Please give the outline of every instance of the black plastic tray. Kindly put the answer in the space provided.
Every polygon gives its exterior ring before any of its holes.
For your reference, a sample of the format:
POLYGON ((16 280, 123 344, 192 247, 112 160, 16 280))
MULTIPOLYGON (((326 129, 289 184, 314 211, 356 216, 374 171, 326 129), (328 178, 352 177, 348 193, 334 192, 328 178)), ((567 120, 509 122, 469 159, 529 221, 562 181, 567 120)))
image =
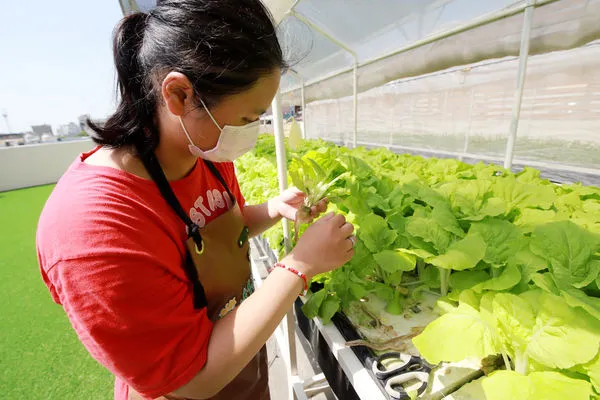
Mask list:
MULTIPOLYGON (((315 323, 305 316, 301 308, 303 304, 301 300, 297 299, 294 305, 297 323, 300 330, 309 342, 320 366, 332 390, 340 400, 361 400, 336 359, 315 323)), ((372 365, 375 355, 368 347, 360 346, 353 346, 351 349, 368 372, 369 375, 379 388, 384 397, 389 398, 384 389, 384 382, 375 377, 372 371, 372 365)), ((346 341, 362 339, 346 316, 338 311, 331 320, 346 341)))

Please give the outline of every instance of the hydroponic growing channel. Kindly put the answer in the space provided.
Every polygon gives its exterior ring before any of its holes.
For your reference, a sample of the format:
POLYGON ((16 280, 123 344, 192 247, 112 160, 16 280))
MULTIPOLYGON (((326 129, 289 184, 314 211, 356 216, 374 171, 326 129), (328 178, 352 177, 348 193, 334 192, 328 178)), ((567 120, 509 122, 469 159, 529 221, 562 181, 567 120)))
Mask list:
MULTIPOLYGON (((356 226, 358 241, 354 259, 342 268, 314 278, 313 292, 301 310, 309 318, 318 317, 326 325, 337 312, 343 312, 363 338, 359 345, 372 349, 374 355, 393 351, 422 356, 430 365, 471 360, 471 370, 486 370, 484 376, 462 389, 469 393, 484 393, 486 399, 546 399, 573 398, 588 399, 598 387, 598 352, 600 337, 600 188, 578 185, 557 185, 541 178, 538 171, 530 168, 516 174, 499 166, 395 154, 388 150, 349 149, 317 140, 305 142, 297 151, 288 150, 290 180, 299 186, 334 181, 329 193, 332 202, 330 209, 343 214, 356 226), (490 358, 496 357, 494 367, 483 368, 490 358), (420 324, 409 323, 416 318, 420 324)), ((260 202, 277 193, 275 145, 272 137, 263 136, 254 151, 236 162, 243 192, 251 202, 260 202)), ((271 248, 284 252, 283 230, 279 225, 265 234, 271 248)))

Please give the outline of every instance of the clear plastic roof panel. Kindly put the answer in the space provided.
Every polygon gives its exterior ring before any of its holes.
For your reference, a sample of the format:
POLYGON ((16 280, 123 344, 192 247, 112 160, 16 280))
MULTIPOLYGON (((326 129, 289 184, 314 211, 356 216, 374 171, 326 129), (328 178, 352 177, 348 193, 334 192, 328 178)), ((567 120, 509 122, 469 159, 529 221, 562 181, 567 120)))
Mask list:
MULTIPOLYGON (((424 39, 439 32, 444 32, 488 14, 510 7, 515 7, 524 2, 511 0, 424 0, 420 1, 406 0, 378 0, 376 7, 372 2, 361 0, 301 0, 294 9, 300 19, 306 19, 317 28, 355 52, 359 63, 380 57, 424 39)), ((308 82, 353 65, 354 59, 339 46, 300 20, 292 16, 287 16, 280 25, 280 36, 284 45, 292 55, 300 56, 309 53, 296 65, 296 70, 302 73, 308 82)))
POLYGON ((283 20, 279 26, 279 37, 283 47, 286 59, 294 70, 304 77, 319 76, 324 76, 338 71, 343 68, 353 64, 353 57, 348 53, 341 49, 338 45, 315 32, 301 21, 294 17, 288 17, 283 20))

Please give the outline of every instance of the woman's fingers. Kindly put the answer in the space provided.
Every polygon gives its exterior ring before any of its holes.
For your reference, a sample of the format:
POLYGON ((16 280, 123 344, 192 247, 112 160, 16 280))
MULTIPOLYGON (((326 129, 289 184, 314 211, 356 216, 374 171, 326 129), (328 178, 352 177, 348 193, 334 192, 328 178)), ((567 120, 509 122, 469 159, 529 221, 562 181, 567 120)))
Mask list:
POLYGON ((294 187, 287 189, 279 195, 280 200, 283 202, 296 202, 300 201, 301 202, 306 196, 302 191, 295 187, 294 187))
POLYGON ((315 205, 311 207, 311 215, 312 217, 316 217, 326 211, 328 203, 328 199, 324 199, 320 201, 315 205))
POLYGON ((346 250, 349 251, 353 251, 356 245, 356 242, 357 238, 353 235, 352 235, 348 237, 345 242, 346 242, 346 250))
POLYGON ((329 201, 327 198, 325 198, 323 199, 317 203, 316 208, 317 206, 317 211, 320 213, 324 212, 327 208, 329 201))
POLYGON ((322 223, 327 221, 335 217, 336 214, 332 212, 329 212, 320 218, 317 222, 317 223, 321 222, 322 223))
POLYGON ((354 230, 354 226, 350 223, 346 222, 340 229, 342 234, 346 237, 351 237, 349 236, 353 235, 354 230))

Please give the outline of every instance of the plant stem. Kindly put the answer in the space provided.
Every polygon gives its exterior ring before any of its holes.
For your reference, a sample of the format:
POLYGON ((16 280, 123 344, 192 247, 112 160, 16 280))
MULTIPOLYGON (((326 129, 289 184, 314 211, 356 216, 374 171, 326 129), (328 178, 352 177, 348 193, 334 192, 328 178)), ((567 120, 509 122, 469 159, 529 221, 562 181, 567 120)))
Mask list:
POLYGON ((424 261, 420 259, 418 259, 417 262, 417 269, 419 278, 421 279, 424 273, 425 265, 424 261))
POLYGON ((506 352, 503 351, 502 353, 502 357, 504 361, 505 367, 507 371, 511 371, 512 370, 510 362, 506 353, 506 352))
POLYGON ((491 267, 491 272, 492 278, 496 278, 500 275, 498 269, 499 268, 491 267))
POLYGON ((448 294, 449 284, 449 280, 450 270, 443 268, 438 268, 440 273, 441 293, 442 296, 446 296, 448 294))
POLYGON ((426 282, 422 281, 418 280, 420 281, 403 282, 402 282, 400 286, 413 286, 423 284, 426 282))
POLYGON ((528 362, 528 357, 526 354, 522 353, 518 353, 516 356, 515 365, 515 371, 520 374, 525 375, 527 374, 528 362))
POLYGON ((380 281, 384 281, 385 283, 385 277, 384 272, 379 265, 375 265, 375 269, 377 276, 378 277, 380 281))

